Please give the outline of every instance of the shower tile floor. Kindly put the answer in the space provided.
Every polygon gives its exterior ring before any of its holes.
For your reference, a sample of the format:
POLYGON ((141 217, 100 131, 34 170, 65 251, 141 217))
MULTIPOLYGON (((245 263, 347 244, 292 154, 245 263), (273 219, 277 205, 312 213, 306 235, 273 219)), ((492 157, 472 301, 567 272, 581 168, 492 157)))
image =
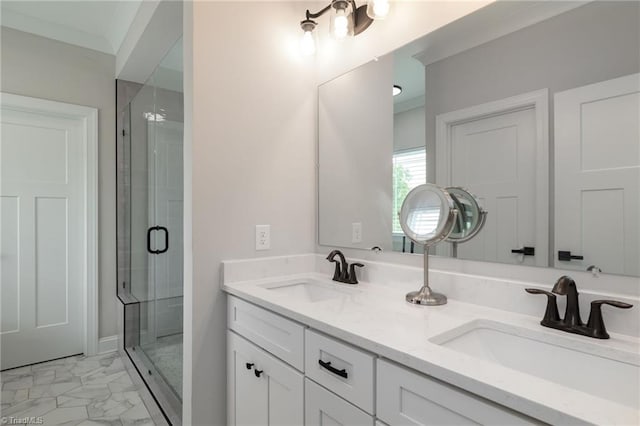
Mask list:
POLYGON ((59 425, 112 425, 116 426, 137 425, 155 425, 140 396, 139 389, 132 381, 118 353, 112 353, 90 357, 75 356, 5 371, 1 372, 1 408, 2 424, 14 422, 20 419, 23 423, 29 421, 48 426, 59 425))
POLYGON ((144 352, 167 382, 182 399, 182 376, 183 354, 183 334, 177 334, 158 338, 155 343, 148 343, 141 346, 144 352))

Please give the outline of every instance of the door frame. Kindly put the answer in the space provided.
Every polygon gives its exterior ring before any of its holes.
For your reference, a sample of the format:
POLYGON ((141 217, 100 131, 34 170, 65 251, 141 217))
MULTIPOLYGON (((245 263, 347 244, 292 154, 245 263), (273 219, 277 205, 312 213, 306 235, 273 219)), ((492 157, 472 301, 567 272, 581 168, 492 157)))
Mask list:
POLYGON ((536 230, 547 230, 540 234, 544 240, 536 242, 536 252, 541 255, 536 257, 536 266, 549 266, 549 241, 551 230, 549 226, 550 213, 549 208, 549 90, 545 88, 534 91, 437 115, 436 120, 435 161, 427 166, 435 167, 436 173, 436 184, 448 187, 451 181, 451 152, 452 130, 453 126, 468 122, 532 108, 535 112, 536 130, 536 186, 535 191, 536 203, 536 230))
POLYGON ((3 109, 8 109, 21 112, 40 113, 48 115, 80 120, 83 124, 83 172, 84 180, 83 184, 84 192, 84 227, 83 250, 85 254, 82 275, 84 292, 83 297, 83 348, 86 356, 98 354, 98 320, 99 316, 98 289, 98 170, 98 109, 90 107, 1 92, 0 93, 0 103, 3 109))

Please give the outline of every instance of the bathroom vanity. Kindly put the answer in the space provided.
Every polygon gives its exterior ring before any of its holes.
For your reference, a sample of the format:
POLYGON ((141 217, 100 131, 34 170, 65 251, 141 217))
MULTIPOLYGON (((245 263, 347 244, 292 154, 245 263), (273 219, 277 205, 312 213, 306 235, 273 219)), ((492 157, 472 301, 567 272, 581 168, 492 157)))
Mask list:
MULTIPOLYGON (((485 279, 478 291, 500 291, 498 306, 481 306, 482 297, 465 293, 465 276, 433 270, 434 282, 454 297, 447 305, 427 308, 406 303, 404 295, 420 281, 421 269, 366 261, 367 276, 357 285, 333 283, 325 257, 313 254, 278 258, 224 262, 224 289, 228 295, 228 424, 362 425, 493 424, 639 424, 640 339, 616 331, 628 332, 609 311, 611 340, 601 341, 540 327, 540 318, 527 312, 545 311, 540 299, 527 297, 523 283, 513 282, 510 289, 498 280, 485 279), (512 305, 523 302, 519 313, 512 305)), ((637 310, 628 310, 627 321, 637 321, 637 310)), ((581 292, 585 304, 599 295, 581 292)), ((633 296, 622 299, 637 304, 633 296)))
POLYGON ((638 58, 638 5, 634 2, 497 2, 318 85, 317 240, 319 254, 224 262, 223 288, 228 294, 228 424, 303 425, 587 424, 640 425, 640 303, 638 222, 640 68, 638 58), (605 306, 603 314, 610 337, 578 314, 595 312, 612 299, 620 310, 605 306), (338 247, 356 259, 358 280, 344 261, 333 270, 338 247), (565 274, 577 285, 552 287, 565 274), (423 253, 423 268, 409 267, 420 260, 408 253, 423 253), (402 86, 402 93, 393 97, 392 86, 402 86), (569 299, 569 315, 559 318, 569 299), (422 187, 424 197, 411 197, 422 187))

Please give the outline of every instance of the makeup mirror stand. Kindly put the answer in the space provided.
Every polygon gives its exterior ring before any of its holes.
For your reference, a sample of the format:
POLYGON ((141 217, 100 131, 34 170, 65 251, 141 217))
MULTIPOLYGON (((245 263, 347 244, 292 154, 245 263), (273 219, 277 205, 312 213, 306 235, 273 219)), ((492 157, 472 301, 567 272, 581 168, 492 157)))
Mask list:
POLYGON ((424 245, 424 282, 420 290, 411 292, 406 295, 406 301, 414 304, 434 306, 447 304, 447 297, 443 294, 432 291, 429 285, 429 245, 424 245))

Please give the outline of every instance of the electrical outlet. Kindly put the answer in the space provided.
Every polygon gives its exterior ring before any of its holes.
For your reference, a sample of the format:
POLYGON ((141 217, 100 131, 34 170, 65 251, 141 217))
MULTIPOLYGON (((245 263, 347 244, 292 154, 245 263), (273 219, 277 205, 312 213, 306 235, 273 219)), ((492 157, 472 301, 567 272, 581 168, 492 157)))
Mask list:
POLYGON ((255 236, 255 250, 270 250, 270 225, 256 225, 255 236))
POLYGON ((362 224, 359 222, 355 223, 352 223, 352 243, 361 243, 362 241, 362 224))

